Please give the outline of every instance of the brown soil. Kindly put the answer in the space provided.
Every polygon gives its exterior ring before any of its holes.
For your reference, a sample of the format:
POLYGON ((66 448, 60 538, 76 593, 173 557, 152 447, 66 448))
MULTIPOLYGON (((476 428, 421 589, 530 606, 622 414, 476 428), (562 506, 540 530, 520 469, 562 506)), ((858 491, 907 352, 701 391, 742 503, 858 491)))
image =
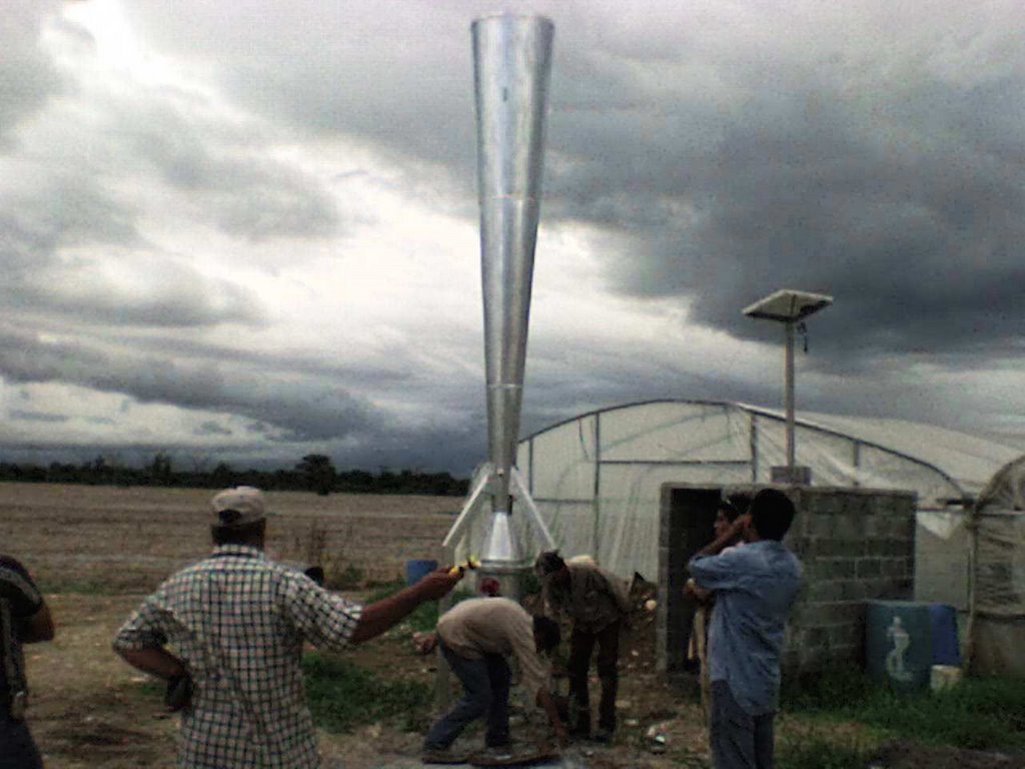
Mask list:
POLYGON ((881 769, 1022 769, 1025 765, 1025 759, 996 753, 933 747, 925 747, 919 744, 905 741, 897 741, 882 747, 872 765, 881 769))

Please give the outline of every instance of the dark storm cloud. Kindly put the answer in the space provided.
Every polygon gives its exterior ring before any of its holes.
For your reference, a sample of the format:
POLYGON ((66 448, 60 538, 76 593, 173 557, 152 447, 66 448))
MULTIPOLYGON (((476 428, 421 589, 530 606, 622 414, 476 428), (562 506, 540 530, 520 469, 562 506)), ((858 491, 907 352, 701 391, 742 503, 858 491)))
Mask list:
POLYGON ((0 191, 0 260, 8 274, 31 272, 52 262, 59 248, 101 244, 110 245, 129 245, 140 241, 135 224, 135 213, 130 208, 117 202, 93 183, 70 172, 67 176, 50 179, 42 179, 18 191, 0 191))
POLYGON ((309 382, 295 383, 282 379, 272 371, 253 373, 235 371, 229 376, 214 362, 174 362, 163 356, 115 354, 79 343, 55 343, 41 340, 37 335, 8 329, 0 333, 0 376, 12 383, 40 383, 53 382, 77 385, 103 392, 126 394, 139 402, 169 404, 186 409, 220 411, 244 417, 261 426, 268 437, 276 441, 319 440, 370 433, 382 429, 383 419, 374 407, 330 383, 309 382))
POLYGON ((270 157, 267 147, 272 139, 254 124, 237 126, 217 115, 205 97, 166 88, 151 92, 137 103, 113 105, 109 119, 118 140, 129 154, 155 170, 165 183, 189 196, 197 219, 211 221, 229 235, 257 241, 283 237, 324 237, 336 234, 341 220, 329 193, 320 181, 270 157))
MULTIPOLYGON (((650 24, 631 13, 616 25, 590 21, 582 6, 532 4, 555 18, 557 30, 543 218, 595 224, 609 233, 605 258, 610 289, 642 297, 680 296, 692 300, 690 320, 744 337, 771 339, 777 331, 741 317, 740 308, 783 285, 832 293, 837 304, 814 320, 815 329, 848 360, 888 352, 931 352, 961 355, 1005 345, 1020 332, 1019 294, 1023 272, 1025 153, 1025 53, 1006 42, 1024 18, 1009 5, 959 25, 958 48, 952 48, 940 15, 888 49, 870 37, 897 19, 870 7, 846 37, 797 27, 776 46, 743 31, 730 51, 728 19, 696 5, 687 14, 649 3, 650 24)), ((465 195, 473 183, 473 117, 468 20, 499 8, 488 4, 404 5, 405 14, 358 13, 355 6, 290 6, 285 35, 274 23, 239 31, 218 61, 234 96, 313 130, 344 132, 411 159, 448 166, 452 194, 465 195), (254 45, 262 56, 244 55, 254 45)), ((214 55, 213 31, 189 39, 190 47, 214 55)), ((192 18, 224 33, 209 11, 195 6, 192 18)), ((752 7, 747 24, 779 24, 752 7)), ((169 21, 148 7, 151 24, 169 21)), ((962 18, 949 7, 950 23, 962 18)))
MULTIPOLYGON (((788 100, 755 100, 719 143, 711 157, 678 157, 676 165, 688 169, 677 189, 637 192, 633 204, 656 212, 667 196, 682 207, 684 215, 667 219, 661 231, 638 234, 636 258, 615 268, 622 289, 641 295, 693 295, 692 320, 727 329, 739 336, 768 336, 770 331, 740 316, 739 309, 777 288, 787 286, 834 294, 837 303, 812 323, 844 355, 882 351, 979 350, 1004 345, 1018 333, 1018 298, 1012 289, 1025 275, 1021 260, 1025 229, 1020 218, 1025 165, 1018 159, 999 157, 999 143, 978 131, 951 132, 896 112, 887 118, 899 133, 918 136, 914 142, 889 144, 840 100, 818 99, 816 110, 808 110, 809 94, 796 94, 788 100)), ((968 120, 968 113, 980 109, 978 99, 948 88, 929 96, 950 126, 968 120)), ((1011 94, 995 92, 983 110, 999 114, 1011 94)), ((617 209, 629 222, 637 221, 623 205, 617 209)), ((620 188, 622 180, 612 179, 610 187, 620 188)))
MULTIPOLYGON (((445 162, 468 151, 473 158, 472 114, 460 108, 469 105, 470 74, 464 65, 469 60, 466 43, 473 4, 382 1, 371 8, 359 2, 322 3, 315 0, 301 0, 285 5, 267 0, 221 8, 192 2, 172 10, 160 3, 143 2, 126 9, 135 24, 164 50, 189 50, 190 54, 217 62, 216 73, 235 99, 264 112, 286 117, 297 126, 320 131, 346 130, 389 146, 404 154, 445 162)), ((484 4, 476 3, 477 11, 487 10, 484 4)))
POLYGON ((9 310, 32 314, 45 313, 50 321, 67 316, 82 324, 124 324, 165 327, 196 327, 228 322, 259 324, 262 315, 259 302, 251 291, 231 282, 207 278, 191 266, 166 254, 152 253, 146 263, 146 245, 136 229, 136 213, 131 206, 119 202, 87 180, 71 175, 39 183, 34 190, 0 194, 0 265, 6 277, 0 291, 0 303, 9 310), (107 258, 119 259, 122 273, 134 265, 134 279, 129 286, 100 278, 92 272, 107 258), (130 247, 142 262, 127 262, 123 249, 130 247), (74 256, 68 256, 66 249, 74 249, 74 256))

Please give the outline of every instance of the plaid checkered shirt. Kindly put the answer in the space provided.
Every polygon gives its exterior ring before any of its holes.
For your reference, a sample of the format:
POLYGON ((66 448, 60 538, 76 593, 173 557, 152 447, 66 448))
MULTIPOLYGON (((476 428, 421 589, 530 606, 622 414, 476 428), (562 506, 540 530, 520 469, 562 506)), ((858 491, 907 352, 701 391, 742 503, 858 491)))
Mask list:
POLYGON ((191 708, 183 711, 179 767, 191 769, 315 769, 320 766, 313 721, 306 702, 300 663, 304 640, 333 650, 346 646, 358 623, 362 607, 323 589, 302 573, 269 560, 259 549, 240 545, 217 546, 210 557, 173 575, 150 596, 120 629, 113 643, 116 650, 133 650, 168 646, 183 659, 195 684, 191 708))

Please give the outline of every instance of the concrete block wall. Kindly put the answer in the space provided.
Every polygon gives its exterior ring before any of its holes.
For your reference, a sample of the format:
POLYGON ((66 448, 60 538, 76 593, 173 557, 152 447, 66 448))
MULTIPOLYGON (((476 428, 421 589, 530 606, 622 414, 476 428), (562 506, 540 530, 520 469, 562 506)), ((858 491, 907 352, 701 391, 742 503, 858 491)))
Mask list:
POLYGON ((787 490, 799 511, 786 543, 803 562, 805 583, 790 619, 783 666, 791 671, 812 672, 837 663, 862 664, 864 659, 865 627, 865 601, 870 599, 911 600, 914 592, 915 550, 914 546, 916 498, 912 492, 857 489, 803 487, 787 490))
MULTIPOLYGON (((913 599, 916 496, 912 492, 828 487, 779 487, 791 496, 799 512, 785 542, 803 562, 805 583, 789 622, 783 664, 790 673, 814 672, 836 664, 863 664, 865 603, 867 599, 908 600, 913 599)), ((686 576, 681 565, 681 551, 693 550, 693 543, 687 543, 686 511, 673 508, 673 488, 694 488, 680 484, 666 484, 663 488, 660 542, 659 607, 655 625, 659 668, 671 675, 680 671, 683 657, 679 645, 685 642, 689 628, 677 626, 689 616, 679 591, 686 576)), ((726 486, 723 494, 752 493, 762 487, 726 486)))

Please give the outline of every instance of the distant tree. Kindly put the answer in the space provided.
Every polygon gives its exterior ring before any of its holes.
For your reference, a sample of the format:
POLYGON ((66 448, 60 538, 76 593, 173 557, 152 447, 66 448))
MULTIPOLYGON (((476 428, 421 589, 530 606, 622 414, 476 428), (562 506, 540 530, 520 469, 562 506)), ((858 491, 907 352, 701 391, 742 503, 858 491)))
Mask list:
POLYGON ((210 475, 211 481, 213 486, 221 488, 226 488, 234 485, 235 478, 235 474, 230 465, 222 461, 216 465, 210 475))
POLYGON ((303 457, 302 461, 296 465, 296 469, 304 476, 307 488, 315 492, 319 495, 328 495, 334 488, 336 477, 336 471, 331 460, 327 455, 319 454, 310 454, 303 457))
POLYGON ((151 481, 154 485, 172 485, 173 479, 172 461, 170 455, 160 450, 154 457, 148 468, 151 481))

